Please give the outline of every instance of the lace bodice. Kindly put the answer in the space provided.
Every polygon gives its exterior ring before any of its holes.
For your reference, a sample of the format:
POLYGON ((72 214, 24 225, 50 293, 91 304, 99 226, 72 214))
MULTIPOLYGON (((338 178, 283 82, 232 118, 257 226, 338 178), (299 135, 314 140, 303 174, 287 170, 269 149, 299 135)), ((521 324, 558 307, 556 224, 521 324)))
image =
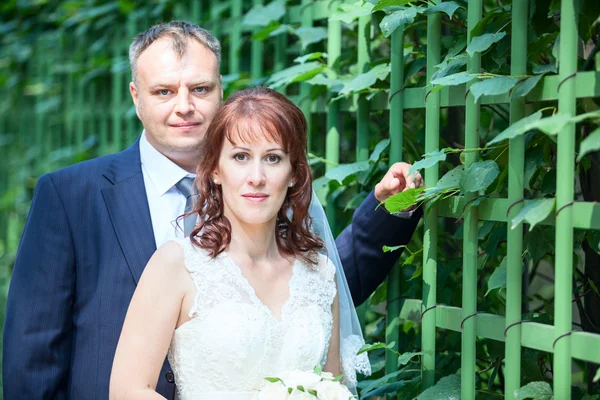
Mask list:
POLYGON ((173 336, 168 356, 174 374, 180 400, 198 398, 200 393, 215 392, 249 392, 262 387, 265 377, 274 377, 291 370, 311 370, 317 365, 324 366, 332 331, 332 317, 331 308, 336 293, 335 276, 335 266, 324 256, 320 256, 318 266, 310 266, 299 260, 295 261, 289 285, 290 296, 282 308, 280 321, 259 299, 251 286, 235 263, 224 252, 212 260, 204 250, 194 247, 189 239, 179 241, 184 251, 185 266, 190 273, 197 291, 194 304, 190 312, 191 320, 178 327, 173 336))

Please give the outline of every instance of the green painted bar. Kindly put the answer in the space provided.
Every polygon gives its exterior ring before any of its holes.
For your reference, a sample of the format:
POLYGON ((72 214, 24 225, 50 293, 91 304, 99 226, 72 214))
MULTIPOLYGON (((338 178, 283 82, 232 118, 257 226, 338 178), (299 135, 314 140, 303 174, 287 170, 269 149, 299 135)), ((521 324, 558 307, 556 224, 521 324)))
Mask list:
MULTIPOLYGON (((135 115, 129 116, 129 113, 125 110, 124 117, 126 129, 125 141, 127 146, 135 140, 135 138, 142 132, 136 132, 136 122, 137 118, 135 115)), ((130 38, 134 38, 137 33, 137 21, 134 16, 134 14, 130 14, 128 18, 127 25, 127 36, 130 38)), ((126 102, 128 108, 132 106, 132 103, 126 102)))
MULTIPOLYGON (((514 391, 521 387, 521 325, 517 322, 521 321, 523 262, 522 258, 523 246, 523 227, 521 223, 516 229, 511 229, 511 224, 507 224, 507 259, 506 328, 508 327, 505 351, 505 382, 504 391, 508 399, 514 398, 514 391)), ((511 75, 516 76, 527 74, 527 53, 528 9, 528 0, 514 2, 512 9, 511 75)), ((510 208, 509 219, 514 218, 523 207, 523 203, 518 201, 524 197, 524 166, 525 154, 524 135, 511 140, 509 144, 509 178, 508 199, 514 206, 510 208)), ((522 97, 513 99, 510 104, 510 123, 513 124, 525 116, 525 101, 522 97)))
MULTIPOLYGON (((600 230, 600 204, 589 202, 575 202, 573 205, 573 227, 580 229, 589 229, 600 230)), ((508 221, 507 214, 508 209, 512 203, 507 199, 495 198, 489 199, 483 199, 478 207, 479 211, 479 220, 506 222, 508 221)), ((451 198, 439 201, 440 216, 451 218, 462 218, 464 208, 466 201, 463 196, 456 196, 451 198)), ((539 225, 555 225, 555 212, 553 212, 539 225)), ((524 206, 531 204, 532 200, 524 200, 524 206)))
MULTIPOLYGON (((574 198, 574 182, 575 128, 574 124, 567 124, 560 132, 558 136, 557 156, 556 217, 555 272, 555 343, 555 356, 553 361, 554 395, 556 399, 569 399, 571 394, 571 341, 565 335, 572 331, 573 241, 573 209, 570 205, 574 198)), ((559 72, 562 84, 558 87, 558 109, 560 113, 570 116, 576 115, 575 83, 571 76, 577 72, 577 45, 578 41, 577 24, 577 14, 575 10, 575 0, 561 0, 559 72)))
MULTIPOLYGON (((111 96, 111 134, 112 138, 110 148, 110 152, 117 152, 122 148, 123 136, 122 134, 123 102, 124 95, 127 89, 125 83, 126 75, 117 71, 112 71, 111 96)), ((115 40, 112 45, 111 50, 111 54, 114 59, 125 57, 124 52, 123 40, 115 40)), ((116 37, 121 38, 123 31, 121 27, 116 27, 116 37)))
POLYGON ((203 4, 202 0, 191 0, 191 11, 193 22, 200 25, 203 25, 202 16, 202 4, 203 4))
POLYGON ((222 41, 224 38, 222 37, 223 31, 223 25, 230 25, 226 23, 221 23, 220 12, 219 13, 220 7, 220 2, 216 1, 209 3, 211 4, 210 9, 211 23, 210 25, 211 29, 211 33, 216 37, 222 41))
MULTIPOLYGON (((477 207, 472 207, 465 212, 463 246, 463 276, 462 299, 462 311, 463 328, 461 350, 461 400, 471 400, 475 398, 476 339, 477 326, 476 320, 473 316, 477 310, 477 284, 478 224, 477 207)), ((468 93, 466 103, 465 148, 479 148, 479 137, 480 109, 472 94, 468 93)), ((468 44, 471 40, 471 31, 482 18, 482 0, 468 0, 468 44)), ((481 54, 477 52, 470 56, 467 63, 467 69, 477 73, 481 70, 481 54)), ((477 161, 478 157, 477 152, 467 152, 465 156, 465 169, 477 161)), ((476 193, 470 193, 464 197, 468 201, 476 197, 476 193)))
MULTIPOLYGON (((423 258, 423 311, 436 305, 437 298, 438 224, 438 206, 428 204, 424 219, 423 258)), ((422 338, 422 389, 435 385, 436 316, 434 312, 429 311, 423 315, 422 338)), ((439 150, 440 128, 440 94, 438 92, 428 95, 426 101, 425 148, 426 153, 439 150)), ((427 82, 429 82, 435 70, 434 66, 441 62, 441 17, 439 13, 433 13, 428 16, 427 27, 427 82)), ((439 179, 439 166, 437 165, 425 169, 425 187, 435 187, 439 179)), ((430 2, 430 7, 435 6, 440 1, 430 2)))
MULTIPOLYGON (((325 158, 335 164, 327 163, 325 167, 327 171, 333 168, 339 161, 340 135, 339 131, 340 117, 340 102, 329 102, 327 116, 327 131, 325 149, 325 158)), ((334 79, 338 76, 334 69, 335 65, 341 56, 342 36, 342 29, 341 22, 330 20, 328 26, 327 52, 328 56, 327 63, 329 68, 328 75, 330 79, 334 79)), ((332 232, 337 233, 336 216, 336 206, 330 195, 326 207, 326 213, 332 232)), ((332 92, 330 95, 334 96, 337 94, 332 92)))
POLYGON ((231 32, 229 36, 230 47, 229 48, 229 74, 236 74, 240 72, 239 57, 239 52, 241 47, 242 39, 241 19, 243 8, 243 0, 231 0, 231 23, 226 25, 230 26, 231 32))
MULTIPOLYGON (((387 325, 385 341, 389 344, 395 342, 393 348, 398 352, 399 336, 399 327, 397 323, 393 323, 400 313, 400 309, 401 303, 397 300, 401 297, 402 275, 401 266, 397 264, 393 268, 390 273, 387 280, 387 325)), ((389 164, 402 161, 403 130, 403 119, 404 113, 402 100, 402 96, 396 95, 391 98, 389 115, 390 121, 389 132, 390 130, 390 147, 389 164)), ((404 80, 404 26, 400 25, 391 35, 391 77, 390 94, 400 93, 404 80)), ((398 369, 398 358, 393 352, 386 352, 386 374, 392 373, 398 369)))
MULTIPOLYGON (((262 41, 252 40, 251 49, 251 76, 253 80, 260 79, 263 75, 263 64, 264 44, 262 41)), ((263 5, 263 0, 253 0, 253 5, 263 5)))
MULTIPOLYGON (((108 153, 110 149, 108 139, 109 114, 103 112, 98 114, 98 125, 99 139, 100 153, 104 154, 108 153)), ((104 84, 99 88, 100 92, 100 98, 99 96, 100 103, 104 106, 101 108, 109 107, 108 89, 104 84)))
MULTIPOLYGON (((300 83, 300 100, 299 105, 305 116, 307 121, 308 139, 307 147, 309 152, 313 150, 312 129, 312 101, 310 98, 311 85, 304 83, 300 83)), ((302 0, 302 10, 300 23, 302 27, 313 27, 313 11, 314 7, 311 0, 302 0)), ((303 53, 307 52, 306 49, 301 51, 303 53)))
MULTIPOLYGON (((356 161, 368 160, 369 154, 369 114, 370 110, 369 103, 364 96, 355 96, 357 99, 357 126, 356 149, 356 161)), ((359 17, 358 22, 358 73, 364 73, 368 71, 370 61, 368 48, 369 46, 371 18, 369 15, 359 17)))

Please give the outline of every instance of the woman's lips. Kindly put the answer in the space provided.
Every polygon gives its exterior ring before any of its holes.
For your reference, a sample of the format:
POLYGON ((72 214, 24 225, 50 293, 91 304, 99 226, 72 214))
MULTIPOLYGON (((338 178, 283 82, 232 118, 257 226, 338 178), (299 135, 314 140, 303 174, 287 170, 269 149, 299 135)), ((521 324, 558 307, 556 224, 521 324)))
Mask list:
POLYGON ((241 197, 243 197, 252 202, 261 202, 265 201, 268 197, 268 195, 263 193, 249 193, 251 194, 246 194, 241 197))

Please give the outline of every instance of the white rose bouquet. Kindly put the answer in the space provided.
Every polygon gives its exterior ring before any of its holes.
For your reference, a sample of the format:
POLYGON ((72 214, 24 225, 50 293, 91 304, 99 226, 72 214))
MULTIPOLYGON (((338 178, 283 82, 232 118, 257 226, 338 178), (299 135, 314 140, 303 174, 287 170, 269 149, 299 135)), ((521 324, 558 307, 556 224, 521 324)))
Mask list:
POLYGON ((347 400, 355 398, 348 388, 339 382, 342 376, 334 377, 332 373, 324 372, 318 367, 311 371, 292 371, 276 378, 265 378, 268 382, 257 394, 253 399, 258 400, 347 400))

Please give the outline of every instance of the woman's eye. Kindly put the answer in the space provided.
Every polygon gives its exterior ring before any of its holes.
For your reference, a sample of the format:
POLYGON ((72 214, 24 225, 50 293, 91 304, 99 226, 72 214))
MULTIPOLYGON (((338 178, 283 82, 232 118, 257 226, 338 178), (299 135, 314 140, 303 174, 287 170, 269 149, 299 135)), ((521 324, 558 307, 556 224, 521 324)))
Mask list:
POLYGON ((266 161, 270 163, 276 163, 280 161, 282 159, 279 156, 275 155, 270 155, 266 157, 266 161))
POLYGON ((243 153, 239 153, 234 155, 234 159, 238 161, 246 161, 248 158, 247 154, 243 153))

